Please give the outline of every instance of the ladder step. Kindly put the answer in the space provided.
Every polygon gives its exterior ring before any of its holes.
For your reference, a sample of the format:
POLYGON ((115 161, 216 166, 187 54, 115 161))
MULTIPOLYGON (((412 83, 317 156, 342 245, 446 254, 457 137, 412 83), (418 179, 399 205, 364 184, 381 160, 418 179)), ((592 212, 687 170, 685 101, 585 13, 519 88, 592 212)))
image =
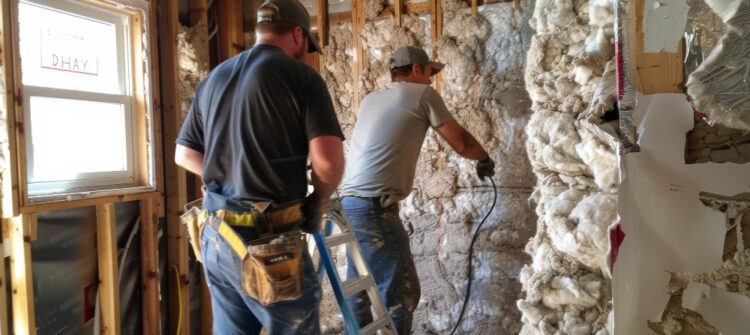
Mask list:
MULTIPOLYGON (((386 328, 386 326, 390 326, 390 322, 389 318, 385 317, 385 318, 382 317, 377 319, 361 329, 361 335, 367 335, 376 334, 377 331, 386 328)), ((393 334, 395 334, 395 329, 393 329, 393 334)), ((388 334, 387 332, 383 334, 388 334)))
POLYGON ((334 235, 329 236, 325 238, 325 242, 329 249, 339 245, 346 243, 351 242, 355 240, 353 233, 349 232, 344 232, 346 233, 341 233, 334 235))
POLYGON ((351 296, 372 286, 376 286, 374 281, 371 276, 367 275, 368 276, 360 276, 352 278, 343 282, 342 286, 345 296, 351 296))

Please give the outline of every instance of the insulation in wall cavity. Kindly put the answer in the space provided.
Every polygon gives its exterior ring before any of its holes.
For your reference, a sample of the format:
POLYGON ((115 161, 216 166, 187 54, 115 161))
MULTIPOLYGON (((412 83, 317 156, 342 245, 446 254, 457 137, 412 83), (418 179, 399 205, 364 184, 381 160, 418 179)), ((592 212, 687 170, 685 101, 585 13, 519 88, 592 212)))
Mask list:
POLYGON ((726 127, 722 125, 718 124, 712 126, 702 119, 696 116, 695 121, 695 128, 687 133, 686 152, 686 156, 685 160, 687 164, 704 163, 710 162, 719 163, 750 163, 750 133, 746 134, 741 130, 726 127))
POLYGON ((381 20, 369 21, 362 27, 361 36, 362 46, 366 53, 366 62, 364 70, 360 74, 359 82, 360 88, 360 101, 369 93, 384 88, 391 80, 389 70, 389 61, 393 52, 403 45, 410 45, 423 47, 429 43, 430 37, 426 32, 425 22, 415 15, 402 15, 402 23, 401 27, 396 27, 394 18, 390 17, 381 20))
POLYGON ((352 43, 352 39, 351 22, 341 22, 333 24, 329 28, 328 44, 324 47, 323 66, 320 72, 328 87, 339 121, 344 132, 345 138, 349 139, 353 130, 355 122, 355 118, 352 112, 353 104, 353 87, 354 83, 353 72, 354 74, 353 63, 354 51, 352 43))
MULTIPOLYGON (((515 12, 512 2, 481 6, 476 16, 464 1, 443 1, 445 37, 436 43, 438 60, 447 63, 440 89, 450 111, 462 125, 479 139, 497 163, 495 180, 499 188, 497 207, 484 226, 475 246, 472 297, 458 333, 516 333, 521 329, 520 316, 514 302, 521 296, 520 269, 530 260, 523 250, 524 243, 532 236, 536 217, 527 200, 532 191, 534 177, 525 152, 525 127, 529 117, 530 100, 524 88, 522 70, 532 33, 527 23, 534 1, 522 1, 522 12, 515 12)), ((413 193, 401 203, 401 216, 407 229, 421 284, 421 300, 415 311, 412 333, 447 333, 457 321, 466 288, 466 258, 473 229, 489 210, 493 198, 492 188, 476 177, 475 162, 459 157, 435 131, 429 131, 419 159, 413 193)), ((433 55, 429 16, 403 14, 401 27, 396 27, 392 17, 366 22, 360 35, 367 61, 356 83, 360 89, 360 98, 391 83, 387 64, 391 55, 401 45, 416 45, 433 55)), ((348 139, 355 121, 351 89, 353 53, 350 22, 330 26, 330 45, 326 47, 322 75, 328 84, 340 122, 348 139)), ((326 333, 341 332, 340 314, 324 283, 321 322, 326 333)), ((383 2, 369 3, 364 6, 379 7, 383 2)))
POLYGON ((707 5, 725 22, 725 32, 715 47, 703 62, 688 77, 686 88, 696 111, 705 115, 711 123, 717 123, 727 127, 750 131, 750 85, 747 84, 750 79, 750 65, 747 61, 750 57, 750 48, 747 44, 750 34, 750 0, 726 1, 706 0, 707 5))
POLYGON ((532 198, 538 218, 536 234, 526 247, 533 263, 522 268, 520 279, 527 297, 516 302, 523 316, 522 334, 611 334, 613 323, 611 285, 609 266, 609 229, 617 220, 618 157, 599 126, 604 114, 614 108, 614 90, 612 86, 614 75, 612 38, 614 17, 611 0, 538 0, 530 24, 536 30, 526 59, 525 84, 532 101, 532 115, 526 128, 528 157, 538 181, 532 198))
POLYGON ((207 76, 209 68, 208 61, 208 53, 207 26, 201 22, 192 27, 188 27, 180 26, 177 35, 177 53, 179 86, 178 91, 180 101, 181 121, 185 118, 190 109, 196 89, 199 83, 207 76))
MULTIPOLYGON (((530 101, 525 90, 521 71, 532 32, 526 24, 534 1, 523 1, 521 13, 515 11, 512 2, 480 6, 476 15, 465 1, 442 1, 444 27, 436 44, 438 61, 446 64, 440 85, 441 93, 448 108, 459 123, 475 136, 497 163, 495 180, 498 186, 498 202, 494 212, 489 216, 474 247, 472 295, 463 320, 458 329, 458 333, 517 334, 521 327, 520 316, 514 302, 520 295, 519 273, 522 266, 530 260, 523 252, 523 245, 531 236, 536 218, 527 201, 535 182, 524 150, 525 132, 530 101)), ((436 333, 449 332, 457 322, 467 285, 466 270, 469 243, 478 223, 490 209, 494 193, 488 182, 476 178, 475 161, 462 158, 434 131, 429 131, 418 163, 414 192, 402 202, 401 215, 411 232, 411 244, 422 286, 422 296, 416 311, 413 333, 436 333)))

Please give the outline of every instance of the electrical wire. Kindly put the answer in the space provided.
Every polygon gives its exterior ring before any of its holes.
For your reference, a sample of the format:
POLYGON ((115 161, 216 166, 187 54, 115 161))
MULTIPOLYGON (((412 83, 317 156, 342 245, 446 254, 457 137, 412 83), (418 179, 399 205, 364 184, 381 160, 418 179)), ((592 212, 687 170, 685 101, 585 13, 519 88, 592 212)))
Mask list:
POLYGON ((473 252, 473 248, 476 241, 480 232, 480 229, 494 209, 496 204, 497 196, 497 188, 493 179, 490 178, 494 192, 494 196, 492 204, 489 210, 480 223, 477 228, 472 238, 469 248, 468 262, 467 277, 468 281, 466 290, 465 297, 462 308, 457 321, 453 329, 450 334, 453 335, 461 323, 466 307, 467 307, 470 296, 473 273, 472 266, 473 252))
POLYGON ((182 321, 182 302, 180 284, 180 275, 179 270, 177 266, 173 264, 172 268, 175 272, 177 288, 176 291, 177 291, 178 303, 178 312, 177 335, 181 334, 180 333, 180 329, 182 321))

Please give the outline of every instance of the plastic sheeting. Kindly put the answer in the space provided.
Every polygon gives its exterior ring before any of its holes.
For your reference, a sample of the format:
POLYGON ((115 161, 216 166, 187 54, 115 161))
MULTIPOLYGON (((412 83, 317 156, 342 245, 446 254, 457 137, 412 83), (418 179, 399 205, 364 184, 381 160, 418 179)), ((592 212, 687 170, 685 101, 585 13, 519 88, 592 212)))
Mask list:
MULTIPOLYGON (((98 279, 96 251, 96 212, 94 206, 45 212, 38 215, 38 239, 31 243, 32 253, 32 268, 35 299, 35 315, 38 334, 94 334, 94 326, 96 294, 98 279)), ((132 240, 127 258, 120 270, 123 274, 121 280, 120 293, 122 334, 137 334, 141 331, 140 266, 140 248, 137 235, 132 240)), ((116 204, 117 240, 118 248, 124 248, 139 214, 138 202, 116 204)))
POLYGON ((705 0, 711 8, 725 23, 725 33, 721 39, 705 60, 689 75, 686 85, 688 94, 691 98, 695 110, 712 124, 717 123, 728 127, 750 131, 750 42, 750 0, 741 0, 728 2, 720 0, 705 0))

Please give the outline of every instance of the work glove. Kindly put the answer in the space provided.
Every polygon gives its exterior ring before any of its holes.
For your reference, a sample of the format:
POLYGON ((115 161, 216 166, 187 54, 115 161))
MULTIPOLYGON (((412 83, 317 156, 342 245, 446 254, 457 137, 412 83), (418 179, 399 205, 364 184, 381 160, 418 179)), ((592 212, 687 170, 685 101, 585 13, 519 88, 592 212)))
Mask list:
POLYGON ((494 176, 495 172, 494 173, 495 163, 489 156, 486 159, 478 161, 476 167, 478 177, 481 179, 494 176))
POLYGON ((323 213, 317 210, 314 205, 314 201, 309 197, 307 197, 303 205, 302 209, 302 213, 305 219, 305 220, 300 226, 300 228, 303 232, 311 234, 321 229, 322 223, 322 219, 323 213))

